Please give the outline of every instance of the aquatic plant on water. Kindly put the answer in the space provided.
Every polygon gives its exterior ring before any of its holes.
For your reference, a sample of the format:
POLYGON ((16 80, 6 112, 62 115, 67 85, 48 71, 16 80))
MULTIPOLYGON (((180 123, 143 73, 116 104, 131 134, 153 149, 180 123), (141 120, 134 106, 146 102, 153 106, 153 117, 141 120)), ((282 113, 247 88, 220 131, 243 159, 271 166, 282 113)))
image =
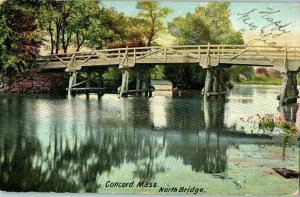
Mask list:
POLYGON ((258 134, 277 135, 292 136, 296 136, 299 131, 297 127, 296 128, 295 123, 286 121, 284 117, 280 114, 268 114, 262 115, 258 114, 254 116, 249 116, 245 118, 240 118, 239 123, 238 125, 237 123, 237 130, 241 130, 247 133, 258 134))
POLYGON ((287 136, 296 135, 298 132, 298 130, 294 123, 292 122, 285 121, 284 117, 282 115, 274 114, 267 114, 263 116, 257 114, 259 122, 259 129, 261 129, 268 132, 274 132, 276 128, 277 129, 279 129, 283 132, 280 134, 285 135, 289 135, 287 136))

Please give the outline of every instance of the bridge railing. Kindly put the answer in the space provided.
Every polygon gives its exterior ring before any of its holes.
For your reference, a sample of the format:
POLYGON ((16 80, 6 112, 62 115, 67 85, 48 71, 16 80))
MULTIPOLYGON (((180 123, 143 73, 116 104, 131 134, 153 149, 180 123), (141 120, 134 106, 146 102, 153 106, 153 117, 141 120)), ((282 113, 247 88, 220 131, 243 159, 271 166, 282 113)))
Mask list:
POLYGON ((92 59, 101 59, 109 61, 113 59, 122 62, 125 58, 129 58, 133 61, 138 61, 139 59, 146 58, 150 56, 158 56, 166 59, 170 57, 181 56, 188 56, 192 58, 198 58, 199 60, 208 56, 218 58, 232 59, 237 58, 245 58, 268 59, 272 60, 279 59, 300 59, 300 47, 288 46, 276 46, 272 47, 268 46, 258 46, 236 45, 186 45, 182 46, 158 46, 146 47, 128 48, 106 49, 98 50, 87 52, 79 52, 59 54, 55 54, 40 56, 37 60, 38 63, 42 63, 46 64, 49 62, 55 62, 59 61, 65 64, 70 61, 74 55, 76 60, 84 60, 85 63, 92 59))

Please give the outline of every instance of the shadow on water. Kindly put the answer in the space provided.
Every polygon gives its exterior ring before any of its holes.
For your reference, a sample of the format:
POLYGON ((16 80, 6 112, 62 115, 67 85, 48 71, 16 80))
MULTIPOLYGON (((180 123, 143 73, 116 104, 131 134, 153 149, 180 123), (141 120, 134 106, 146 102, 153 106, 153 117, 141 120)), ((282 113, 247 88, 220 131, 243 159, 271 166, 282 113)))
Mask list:
POLYGON ((181 158, 184 165, 191 166, 192 171, 213 174, 227 171, 227 147, 243 144, 266 144, 271 142, 266 139, 252 139, 228 137, 224 134, 224 99, 206 101, 202 99, 169 99, 161 98, 155 99, 135 98, 119 99, 113 96, 99 100, 76 98, 68 100, 35 99, 16 97, 2 97, 0 103, 2 113, 0 117, 0 189, 7 191, 34 191, 77 192, 81 191, 90 192, 97 192, 101 186, 98 180, 105 172, 110 172, 113 168, 119 168, 128 163, 134 164, 135 168, 131 172, 134 178, 147 181, 154 180, 157 173, 166 173, 165 162, 156 162, 160 158, 181 158))

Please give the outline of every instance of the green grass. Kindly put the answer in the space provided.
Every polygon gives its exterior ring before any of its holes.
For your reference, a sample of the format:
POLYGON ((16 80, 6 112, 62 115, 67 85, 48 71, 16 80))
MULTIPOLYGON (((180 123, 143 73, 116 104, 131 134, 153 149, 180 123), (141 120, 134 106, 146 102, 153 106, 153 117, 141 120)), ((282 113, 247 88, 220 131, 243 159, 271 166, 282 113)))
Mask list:
MULTIPOLYGON (((282 78, 280 77, 270 76, 258 75, 254 75, 251 80, 243 81, 239 82, 235 82, 233 83, 246 84, 264 84, 277 85, 281 85, 282 81, 282 78)), ((300 79, 298 76, 297 80, 297 84, 300 85, 300 79)))

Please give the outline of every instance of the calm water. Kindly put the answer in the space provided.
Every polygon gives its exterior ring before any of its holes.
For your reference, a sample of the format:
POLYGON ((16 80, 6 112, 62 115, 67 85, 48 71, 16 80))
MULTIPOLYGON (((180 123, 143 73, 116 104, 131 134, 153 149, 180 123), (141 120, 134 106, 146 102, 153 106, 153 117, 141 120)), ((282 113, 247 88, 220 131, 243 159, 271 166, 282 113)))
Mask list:
POLYGON ((204 192, 208 194, 291 194, 298 189, 299 179, 286 180, 271 169, 277 167, 284 167, 299 171, 299 149, 295 141, 290 143, 287 147, 283 147, 280 139, 276 139, 235 134, 236 126, 240 118, 258 114, 277 113, 281 114, 289 121, 298 123, 298 105, 279 107, 276 97, 279 91, 279 86, 243 86, 237 85, 230 92, 226 100, 211 100, 207 102, 203 100, 199 93, 183 98, 171 98, 167 96, 155 96, 149 99, 141 97, 118 98, 117 95, 104 95, 99 101, 96 95, 91 95, 88 101, 84 95, 78 95, 72 99, 35 96, 16 96, 0 95, 0 190, 11 191, 45 191, 68 192, 118 192, 159 193, 160 187, 190 187, 204 188, 204 192), (157 184, 157 188, 114 188, 105 186, 107 181, 116 182, 130 182, 135 181, 135 185, 141 180, 157 184))

